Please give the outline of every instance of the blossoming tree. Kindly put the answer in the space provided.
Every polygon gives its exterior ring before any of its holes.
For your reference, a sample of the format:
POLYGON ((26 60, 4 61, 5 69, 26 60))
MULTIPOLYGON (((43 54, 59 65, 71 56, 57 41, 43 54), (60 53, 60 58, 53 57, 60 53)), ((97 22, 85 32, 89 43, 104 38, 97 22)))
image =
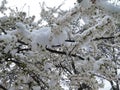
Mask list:
POLYGON ((0 89, 7 90, 64 90, 66 87, 69 90, 97 90, 102 87, 104 87, 104 80, 106 80, 110 83, 112 90, 120 90, 120 75, 119 71, 120 67, 120 6, 116 6, 110 3, 106 0, 77 0, 75 6, 71 10, 67 11, 61 10, 60 7, 54 8, 45 7, 45 4, 40 4, 41 8, 41 18, 38 22, 34 22, 35 16, 28 17, 26 12, 19 11, 18 9, 14 10, 10 8, 6 8, 6 0, 3 0, 0 9, 0 13, 4 14, 0 19, 0 89), (9 15, 5 14, 6 9, 10 11, 9 15), (81 26, 81 20, 82 20, 86 23, 81 26), (46 24, 42 23, 46 21, 46 24))

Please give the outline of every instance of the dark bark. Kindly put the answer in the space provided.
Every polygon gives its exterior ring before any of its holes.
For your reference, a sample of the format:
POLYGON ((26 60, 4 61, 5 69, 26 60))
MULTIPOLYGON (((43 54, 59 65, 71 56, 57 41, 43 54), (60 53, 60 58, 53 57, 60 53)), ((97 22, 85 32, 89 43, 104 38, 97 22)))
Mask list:
POLYGON ((87 84, 83 83, 79 85, 81 86, 77 89, 80 90, 88 89, 86 90, 92 90, 91 87, 90 88, 87 84))
POLYGON ((3 89, 1 90, 9 90, 4 87, 5 86, 0 85, 0 88, 2 88, 0 90, 3 89))
POLYGON ((93 39, 95 41, 102 40, 113 39, 116 37, 112 36, 110 37, 101 37, 93 39))
POLYGON ((72 74, 71 70, 69 70, 65 65, 64 67, 61 63, 57 65, 54 65, 58 68, 61 68, 71 74, 72 74))
MULTIPOLYGON (((46 47, 46 50, 52 53, 60 54, 63 55, 67 55, 67 53, 63 51, 59 51, 51 49, 46 47)), ((74 54, 68 54, 68 56, 77 57, 82 60, 86 60, 84 58, 78 55, 74 54)))
POLYGON ((0 28, 4 34, 8 34, 7 33, 1 26, 0 28))

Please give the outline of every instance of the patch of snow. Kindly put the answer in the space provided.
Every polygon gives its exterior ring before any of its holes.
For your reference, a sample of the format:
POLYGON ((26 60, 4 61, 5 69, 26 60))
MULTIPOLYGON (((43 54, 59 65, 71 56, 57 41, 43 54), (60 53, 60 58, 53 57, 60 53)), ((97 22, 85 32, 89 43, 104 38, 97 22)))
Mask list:
POLYGON ((44 46, 49 45, 49 41, 51 30, 51 28, 49 27, 44 27, 38 30, 33 30, 33 32, 31 32, 31 38, 32 36, 31 40, 32 38, 31 46, 32 44, 32 49, 35 50, 37 50, 38 45, 39 46, 41 46, 46 47, 44 46))

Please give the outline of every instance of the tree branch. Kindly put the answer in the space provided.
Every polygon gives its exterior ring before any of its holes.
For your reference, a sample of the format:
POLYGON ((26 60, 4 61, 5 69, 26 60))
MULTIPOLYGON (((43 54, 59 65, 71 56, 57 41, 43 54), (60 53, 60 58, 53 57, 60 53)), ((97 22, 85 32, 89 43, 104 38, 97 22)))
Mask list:
POLYGON ((49 88, 49 86, 43 80, 39 78, 39 75, 31 71, 29 72, 29 74, 37 84, 41 85, 41 83, 43 84, 45 87, 49 88), (42 82, 40 83, 40 82, 42 82))
POLYGON ((27 51, 31 50, 31 48, 27 48, 23 49, 18 48, 17 54, 18 53, 23 51, 27 51))
POLYGON ((23 68, 21 70, 23 70, 23 72, 27 72, 33 79, 38 84, 41 85, 41 83, 46 87, 48 88, 48 85, 42 79, 39 78, 39 75, 28 69, 24 69, 26 67, 27 67, 26 64, 24 62, 20 62, 20 60, 6 60, 6 61, 14 62, 17 66, 19 66, 20 68, 23 68), (40 83, 40 82, 42 82, 40 83))
POLYGON ((65 40, 65 42, 75 42, 75 40, 65 40))
POLYGON ((9 90, 7 89, 3 86, 0 84, 0 88, 4 90, 9 90))
POLYGON ((72 73, 65 65, 64 67, 61 63, 57 65, 54 65, 58 68, 63 68, 61 69, 68 71, 71 75, 72 73))
POLYGON ((4 34, 8 34, 7 33, 1 26, 0 28, 4 34))
POLYGON ((117 90, 115 87, 114 83, 112 82, 114 81, 109 81, 111 85, 113 90, 117 90))
POLYGON ((93 39, 95 41, 102 40, 113 39, 116 37, 112 36, 110 37, 101 37, 93 39))
POLYGON ((74 73, 77 74, 78 74, 78 70, 77 72, 76 67, 74 62, 73 59, 71 63, 74 73))
MULTIPOLYGON (((67 53, 63 51, 59 51, 51 49, 46 47, 46 50, 52 53, 60 54, 63 55, 67 55, 67 53)), ((86 60, 84 58, 78 55, 74 54, 68 54, 68 56, 77 57, 82 60, 86 60)))
POLYGON ((87 90, 85 89, 89 90, 92 90, 90 86, 84 83, 80 84, 80 87, 77 89, 80 90, 85 90, 83 89, 87 90))
POLYGON ((18 40, 18 42, 24 45, 29 45, 24 42, 20 40, 18 40))

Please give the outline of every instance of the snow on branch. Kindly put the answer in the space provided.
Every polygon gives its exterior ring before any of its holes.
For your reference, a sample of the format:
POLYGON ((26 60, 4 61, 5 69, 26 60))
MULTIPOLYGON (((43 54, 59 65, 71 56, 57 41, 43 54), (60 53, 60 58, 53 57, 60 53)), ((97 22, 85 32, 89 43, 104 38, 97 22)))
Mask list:
MULTIPOLYGON (((0 70, 3 75, 8 73, 10 71, 17 71, 18 73, 15 72, 15 76, 17 77, 17 75, 28 76, 30 77, 28 81, 30 80, 30 82, 24 82, 27 83, 33 82, 33 86, 37 84, 42 86, 39 88, 45 87, 42 89, 49 90, 61 90, 60 82, 68 79, 63 80, 63 73, 69 79, 68 72, 69 72, 70 77, 69 81, 69 85, 72 83, 78 85, 78 90, 80 84, 84 84, 84 83, 92 88, 92 90, 98 90, 98 86, 95 76, 105 79, 109 81, 108 77, 110 73, 110 80, 115 81, 117 74, 112 77, 114 71, 117 67, 119 62, 119 40, 120 34, 118 30, 116 30, 117 26, 113 18, 107 13, 103 12, 104 9, 96 8, 103 5, 104 0, 81 0, 75 7, 68 11, 63 12, 58 10, 60 7, 53 9, 48 7, 46 11, 42 5, 41 18, 41 22, 46 21, 48 25, 39 25, 38 23, 34 23, 34 17, 27 17, 26 13, 13 11, 9 16, 1 17, 0 20, 0 62, 6 62, 3 64, 1 64, 1 67, 7 69, 5 68, 11 67, 8 71, 0 70), (88 22, 82 27, 80 24, 80 20, 82 17, 84 22, 86 18, 88 22), (100 1, 101 5, 98 5, 98 1, 100 1), (55 12, 59 15, 54 16, 55 12), (75 78, 71 75, 76 76, 74 81, 73 79, 75 78), (86 4, 89 7, 85 7, 86 4), (111 45, 109 47, 106 45, 111 45), (11 65, 14 63, 16 65, 11 65), (118 47, 114 46, 118 45, 118 47), (93 72, 95 73, 88 73, 93 72)), ((15 83, 23 80, 17 79, 15 83)), ((17 84, 20 86, 23 81, 17 84)), ((29 89, 33 89, 32 85, 29 89)), ((118 8, 115 12, 120 10, 118 8)), ((68 87, 72 90, 70 85, 68 87)), ((106 6, 107 4, 106 0, 105 0, 106 6)), ((10 78, 8 82, 12 79, 10 78)), ((116 8, 115 6, 113 10, 116 8)), ((28 89, 23 88, 26 90, 28 89)), ((5 77, 7 76, 2 76, 5 77)))
POLYGON ((84 45, 86 42, 90 42, 92 39, 96 37, 96 38, 104 35, 105 33, 105 32, 109 30, 110 33, 112 29, 113 31, 115 28, 112 24, 111 26, 112 22, 111 24, 111 18, 107 16, 106 16, 100 21, 102 22, 100 22, 94 26, 90 27, 89 29, 84 31, 82 34, 76 35, 75 39, 76 38, 79 38, 77 39, 81 42, 80 43, 84 45), (106 26, 110 27, 108 28, 110 29, 106 29, 106 26))

